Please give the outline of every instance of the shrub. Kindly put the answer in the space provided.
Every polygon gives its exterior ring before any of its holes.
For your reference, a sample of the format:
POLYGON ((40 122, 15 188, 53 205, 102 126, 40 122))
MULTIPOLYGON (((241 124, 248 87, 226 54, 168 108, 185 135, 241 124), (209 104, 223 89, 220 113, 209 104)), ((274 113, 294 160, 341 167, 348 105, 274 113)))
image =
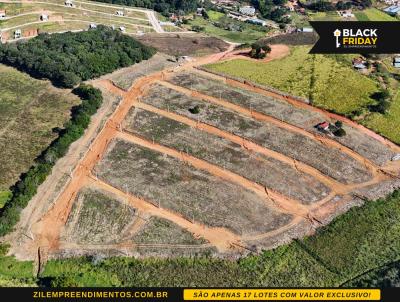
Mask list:
POLYGON ((340 128, 336 130, 333 132, 334 135, 338 137, 342 137, 346 135, 346 133, 344 129, 342 128, 340 128))

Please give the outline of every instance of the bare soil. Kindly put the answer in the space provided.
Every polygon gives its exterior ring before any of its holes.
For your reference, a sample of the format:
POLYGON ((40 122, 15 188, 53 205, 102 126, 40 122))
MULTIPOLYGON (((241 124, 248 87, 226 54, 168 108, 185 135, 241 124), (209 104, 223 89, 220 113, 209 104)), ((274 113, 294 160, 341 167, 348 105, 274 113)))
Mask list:
POLYGON ((235 134, 255 142, 260 145, 290 157, 313 167, 327 175, 343 183, 359 183, 367 181, 372 178, 370 172, 361 164, 356 160, 337 150, 330 148, 319 142, 302 135, 287 130, 265 122, 260 122, 232 111, 216 105, 189 97, 177 91, 164 87, 158 85, 151 89, 148 95, 142 97, 142 101, 156 107, 171 111, 206 123, 235 134), (198 106, 200 111, 198 114, 192 114, 189 109, 198 106))
POLYGON ((225 42, 219 39, 198 34, 181 34, 166 34, 162 35, 158 34, 147 34, 137 38, 140 41, 146 45, 154 47, 159 51, 174 56, 184 56, 182 55, 192 56, 205 55, 213 53, 218 53, 227 50, 229 45, 225 42))
POLYGON ((318 201, 326 197, 331 190, 311 176, 300 172, 290 166, 279 161, 256 152, 247 152, 242 146, 227 140, 194 128, 180 122, 159 115, 151 112, 137 108, 131 110, 126 119, 127 126, 127 130, 145 138, 189 154, 196 157, 225 168, 271 189, 279 192, 287 196, 300 200, 302 203, 307 204, 318 201))
POLYGON ((238 234, 262 233, 284 225, 291 219, 290 215, 279 213, 267 206, 265 201, 252 192, 241 187, 221 180, 205 172, 189 166, 178 160, 151 150, 119 140, 116 140, 112 145, 103 159, 96 168, 97 176, 114 186, 133 195, 150 201, 154 204, 180 214, 190 220, 194 220, 215 227, 225 227, 238 234))
MULTIPOLYGON (((332 118, 327 117, 323 114, 317 111, 312 111, 294 106, 289 103, 274 97, 263 95, 228 85, 215 78, 206 77, 199 73, 181 73, 170 79, 171 82, 180 86, 203 93, 209 96, 216 97, 249 109, 266 114, 293 125, 297 126, 310 132, 319 133, 315 127, 318 123, 325 121, 333 123, 336 121, 332 118)), ((367 136, 355 128, 346 125, 343 127, 346 131, 347 135, 343 137, 331 137, 351 149, 377 164, 382 165, 389 161, 394 154, 392 150, 371 136, 367 136)))

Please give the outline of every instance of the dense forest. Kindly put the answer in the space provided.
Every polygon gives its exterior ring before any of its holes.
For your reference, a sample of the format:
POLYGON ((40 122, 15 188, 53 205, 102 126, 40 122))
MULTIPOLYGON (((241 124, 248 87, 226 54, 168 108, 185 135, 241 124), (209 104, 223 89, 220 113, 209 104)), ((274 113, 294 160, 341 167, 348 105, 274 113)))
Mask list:
POLYGON ((129 6, 142 7, 152 9, 165 15, 169 13, 184 12, 184 13, 191 12, 196 10, 198 4, 198 0, 96 0, 96 2, 102 2, 123 5, 129 6))
POLYGON ((97 77, 111 72, 121 67, 125 67, 150 58, 156 52, 151 48, 145 46, 131 37, 124 35, 120 32, 104 26, 98 26, 98 28, 92 30, 74 33, 70 32, 58 34, 41 34, 37 37, 28 41, 24 41, 16 44, 5 44, 0 47, 0 62, 17 68, 28 73, 34 77, 50 79, 56 86, 72 88, 82 81, 97 77))

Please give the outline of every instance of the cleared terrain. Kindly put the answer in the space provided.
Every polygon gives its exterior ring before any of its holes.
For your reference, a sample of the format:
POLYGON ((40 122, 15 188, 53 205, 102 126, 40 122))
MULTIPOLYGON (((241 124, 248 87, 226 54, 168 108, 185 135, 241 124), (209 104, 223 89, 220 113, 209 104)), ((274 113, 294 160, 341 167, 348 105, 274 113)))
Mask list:
POLYGON ((129 73, 118 73, 118 80, 123 81, 125 74, 132 86, 124 90, 117 87, 108 77, 93 81, 94 85, 122 99, 74 170, 69 180, 39 220, 27 224, 35 240, 25 239, 24 250, 14 247, 14 251, 22 258, 30 258, 38 248, 46 246, 47 253, 53 257, 100 253, 106 255, 166 256, 212 254, 230 257, 272 248, 310 233, 366 198, 373 199, 386 195, 399 185, 399 165, 389 160, 391 156, 399 152, 399 147, 348 119, 341 118, 349 136, 338 139, 316 132, 312 125, 323 120, 335 121, 335 115, 293 99, 252 86, 194 69, 195 66, 218 61, 228 55, 226 51, 159 71, 155 67, 150 75, 129 77, 129 73))

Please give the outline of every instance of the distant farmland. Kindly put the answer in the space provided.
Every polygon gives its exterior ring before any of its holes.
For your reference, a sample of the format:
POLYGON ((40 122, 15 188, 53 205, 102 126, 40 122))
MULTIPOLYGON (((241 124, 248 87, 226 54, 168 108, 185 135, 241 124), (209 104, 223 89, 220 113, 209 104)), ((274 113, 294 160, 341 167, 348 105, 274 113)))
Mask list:
POLYGON ((71 107, 79 103, 79 99, 71 94, 67 90, 56 89, 47 82, 34 79, 12 68, 0 64, 0 92, 1 96, 0 111, 0 147, 1 151, 0 160, 0 200, 5 199, 7 195, 7 189, 16 182, 20 174, 26 171, 33 164, 33 160, 40 154, 57 135, 52 129, 58 127, 62 127, 64 122, 68 120, 71 107))

